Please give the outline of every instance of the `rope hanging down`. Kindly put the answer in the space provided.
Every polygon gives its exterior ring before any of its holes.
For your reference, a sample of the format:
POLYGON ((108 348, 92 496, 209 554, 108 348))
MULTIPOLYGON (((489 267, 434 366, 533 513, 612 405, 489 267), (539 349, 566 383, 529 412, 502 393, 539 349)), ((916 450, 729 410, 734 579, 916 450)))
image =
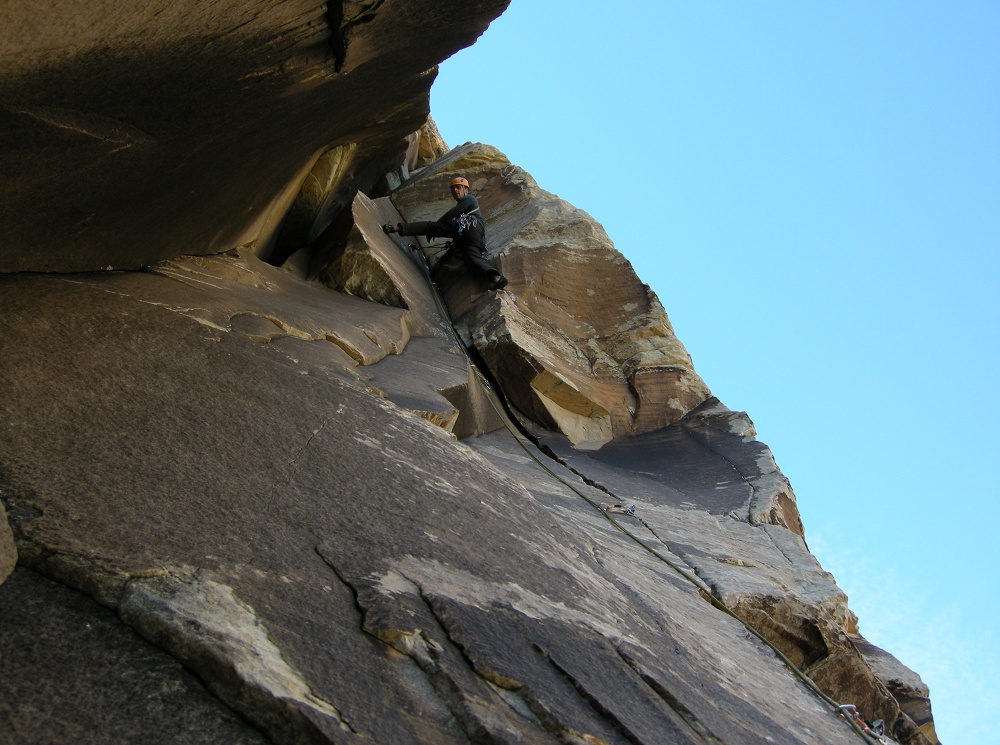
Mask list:
POLYGON ((420 248, 398 241, 393 235, 392 240, 423 270, 438 310, 470 364, 487 400, 508 432, 522 449, 536 464, 602 515, 614 528, 629 538, 645 551, 666 565, 697 588, 699 595, 714 607, 742 624, 746 630, 773 651, 786 667, 851 727, 869 745, 885 745, 888 741, 884 735, 884 723, 879 719, 871 726, 866 724, 853 704, 842 705, 822 691, 814 681, 794 664, 785 654, 714 595, 703 588, 703 583, 686 569, 647 544, 616 518, 616 513, 642 520, 634 514, 634 506, 625 508, 618 504, 611 506, 593 499, 539 458, 535 451, 540 449, 535 438, 521 427, 513 413, 498 381, 491 384, 474 360, 477 355, 464 342, 454 325, 431 273, 428 259, 420 248))

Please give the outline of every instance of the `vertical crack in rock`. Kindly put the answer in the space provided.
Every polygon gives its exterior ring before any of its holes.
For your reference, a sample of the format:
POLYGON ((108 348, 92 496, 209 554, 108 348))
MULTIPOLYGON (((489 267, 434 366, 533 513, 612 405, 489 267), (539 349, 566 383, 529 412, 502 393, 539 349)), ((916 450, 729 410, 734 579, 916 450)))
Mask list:
MULTIPOLYGON (((520 681, 501 674, 495 671, 486 669, 476 662, 462 643, 454 637, 450 630, 446 619, 441 617, 436 610, 432 597, 418 584, 411 579, 407 578, 416 588, 420 597, 431 616, 437 623, 444 636, 472 672, 488 683, 498 688, 513 692, 519 692, 525 688, 524 684, 520 681)), ((460 692, 456 687, 456 694, 460 692)))
MULTIPOLYGON (((604 740, 579 733, 545 706, 527 683, 495 667, 469 649, 460 637, 471 632, 473 641, 488 641, 473 629, 465 628, 461 611, 457 617, 443 607, 455 599, 449 594, 440 597, 427 588, 421 578, 397 567, 382 575, 353 583, 324 555, 322 547, 316 550, 335 574, 352 589, 364 620, 362 626, 365 632, 414 661, 471 742, 552 745, 558 742, 598 743, 604 740)), ((506 609, 493 607, 487 612, 492 617, 502 617, 506 609)), ((500 640, 492 636, 496 631, 479 630, 498 644, 500 640)), ((497 599, 477 596, 481 601, 493 604, 497 599)))
MULTIPOLYGON (((434 598, 417 585, 421 598, 428 610, 440 627, 448 641, 466 663, 471 671, 484 680, 492 687, 516 696, 521 703, 533 716, 528 720, 541 727, 544 731, 557 737, 563 742, 575 740, 588 743, 603 742, 594 736, 579 732, 560 719, 557 714, 550 710, 526 683, 486 667, 475 659, 462 642, 454 637, 450 629, 450 624, 436 611, 434 598)), ((507 695, 500 695, 520 716, 525 717, 520 706, 511 705, 507 695)), ((543 651, 534 643, 532 648, 537 652, 543 651)), ((547 654, 542 652, 543 657, 548 658, 547 654)), ((572 688, 579 690, 575 683, 572 688)))
POLYGON ((630 742, 636 745, 646 745, 646 741, 624 720, 602 703, 598 697, 588 689, 585 683, 572 673, 563 665, 559 663, 549 651, 539 644, 534 644, 535 648, 562 677, 574 688, 583 701, 597 713, 600 718, 605 720, 630 742))
POLYGON ((335 67, 336 72, 341 72, 346 60, 349 37, 352 31, 357 27, 374 20, 379 10, 384 4, 384 0, 364 0, 358 5, 357 0, 329 0, 326 16, 331 32, 330 46, 333 52, 335 67))
POLYGON ((709 728, 699 720, 697 716, 687 707, 661 683, 644 671, 634 658, 620 647, 616 647, 616 651, 619 656, 639 677, 648 687, 686 722, 693 732, 697 734, 705 745, 724 745, 724 741, 713 734, 709 728))
POLYGON ((314 429, 303 445, 298 448, 289 460, 287 465, 290 469, 295 470, 299 456, 307 449, 318 434, 325 429, 330 422, 337 417, 336 413, 329 416, 322 421, 318 428, 314 429))
MULTIPOLYGON (((402 625, 384 617, 373 618, 373 610, 364 600, 362 591, 334 563, 317 545, 314 550, 327 566, 352 593, 356 607, 362 618, 361 631, 412 660, 427 679, 434 691, 471 742, 489 745, 512 745, 492 734, 470 705, 461 683, 442 661, 445 656, 445 649, 423 629, 419 628, 417 614, 407 614, 405 608, 399 611, 409 617, 411 629, 395 628, 402 625)), ((447 631, 434 613, 418 584, 404 575, 396 572, 396 581, 407 584, 406 596, 420 600, 431 621, 437 623, 441 632, 448 638, 447 631)), ((474 668, 457 645, 455 649, 473 672, 474 668)))
MULTIPOLYGON (((624 502, 615 492, 599 482, 590 478, 580 471, 567 463, 548 447, 540 444, 525 430, 521 430, 521 434, 531 440, 542 453, 578 477, 587 485, 606 494, 616 503, 624 502)), ((684 555, 684 553, 676 550, 668 544, 648 522, 639 517, 635 518, 644 526, 660 545, 683 561, 685 565, 697 579, 702 580, 703 585, 699 586, 699 590, 716 592, 702 578, 696 565, 691 563, 684 555)), ((600 561, 595 554, 595 560, 600 561)))
POLYGON ((655 528, 642 518, 637 518, 640 522, 663 547, 672 554, 680 559, 691 574, 700 584, 696 585, 700 594, 706 592, 710 593, 721 600, 721 590, 715 586, 713 582, 705 578, 697 563, 690 561, 686 552, 682 549, 671 545, 657 532, 655 528))
POLYGON ((326 15, 326 20, 329 25, 331 35, 329 43, 333 56, 335 72, 341 72, 346 56, 346 40, 342 25, 344 13, 344 5, 349 0, 328 0, 326 15))

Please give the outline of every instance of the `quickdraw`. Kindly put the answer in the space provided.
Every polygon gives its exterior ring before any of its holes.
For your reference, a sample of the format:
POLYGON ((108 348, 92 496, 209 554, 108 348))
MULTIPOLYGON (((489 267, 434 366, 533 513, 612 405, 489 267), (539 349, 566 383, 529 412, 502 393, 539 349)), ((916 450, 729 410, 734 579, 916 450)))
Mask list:
POLYGON ((884 733, 884 721, 880 719, 875 720, 870 726, 863 720, 855 705, 851 704, 838 706, 836 711, 846 718, 850 718, 854 723, 858 725, 864 734, 876 740, 880 743, 887 743, 884 733))

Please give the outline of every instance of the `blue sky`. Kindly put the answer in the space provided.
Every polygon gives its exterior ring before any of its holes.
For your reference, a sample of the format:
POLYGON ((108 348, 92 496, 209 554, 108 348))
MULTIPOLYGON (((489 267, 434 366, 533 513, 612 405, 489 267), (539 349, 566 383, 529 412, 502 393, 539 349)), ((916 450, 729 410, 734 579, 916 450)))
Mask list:
POLYGON ((849 596, 864 634, 916 670, 930 686, 938 733, 945 745, 1000 743, 992 687, 1000 676, 998 508, 1000 315, 1000 2, 712 2, 634 1, 618 9, 606 2, 515 0, 476 45, 445 62, 431 95, 432 113, 449 145, 475 140, 497 146, 548 190, 592 214, 659 297, 707 385, 731 408, 747 411, 796 491, 810 546, 849 596))

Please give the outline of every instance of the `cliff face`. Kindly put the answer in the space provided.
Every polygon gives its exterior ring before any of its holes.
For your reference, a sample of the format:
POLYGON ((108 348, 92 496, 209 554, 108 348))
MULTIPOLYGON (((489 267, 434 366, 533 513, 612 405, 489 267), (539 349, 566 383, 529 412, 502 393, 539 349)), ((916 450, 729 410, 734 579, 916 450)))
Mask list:
POLYGON ((0 132, 3 136, 4 173, 0 185, 0 222, 6 228, 0 258, 2 271, 75 271, 112 268, 135 268, 185 253, 208 253, 248 244, 259 254, 282 253, 302 239, 291 222, 281 236, 282 220, 323 152, 340 154, 327 206, 334 210, 350 201, 351 195, 402 160, 405 141, 427 119, 427 93, 439 62, 475 40, 510 0, 444 1, 418 0, 318 2, 314 0, 197 0, 133 3, 111 0, 86 3, 29 1, 5 4, 0 25, 0 132))
POLYGON ((4 221, 0 387, 0 731, 4 742, 753 743, 849 743, 863 740, 830 703, 854 704, 867 722, 881 717, 898 743, 936 743, 926 690, 917 676, 860 638, 845 596, 808 551, 790 486, 745 414, 727 409, 702 382, 658 301, 592 218, 544 191, 493 147, 470 144, 448 151, 424 122, 433 65, 480 33, 506 3, 398 1, 325 6, 290 3, 67 7, 60 23, 26 3, 3 23, 4 221), (455 171, 468 176, 488 218, 491 259, 512 280, 506 291, 488 292, 433 244, 384 235, 381 223, 436 217, 449 205, 445 183, 455 171), (775 648, 817 687, 792 675, 775 648))

